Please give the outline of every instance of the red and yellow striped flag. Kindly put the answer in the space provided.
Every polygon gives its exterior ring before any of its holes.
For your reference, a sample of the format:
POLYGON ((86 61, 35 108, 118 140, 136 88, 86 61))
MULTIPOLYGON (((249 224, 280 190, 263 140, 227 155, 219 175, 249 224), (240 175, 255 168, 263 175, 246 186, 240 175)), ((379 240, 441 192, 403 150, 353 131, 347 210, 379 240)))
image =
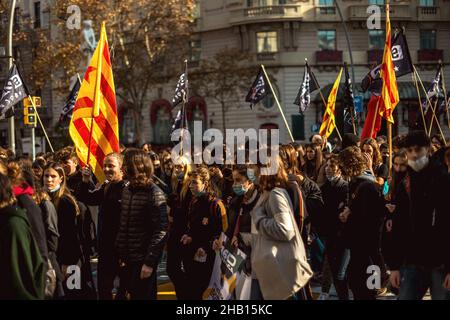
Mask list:
POLYGON ((105 26, 103 21, 101 31, 101 36, 88 68, 86 72, 77 97, 69 129, 70 135, 75 145, 77 154, 83 166, 88 162, 94 173, 97 179, 102 183, 105 179, 105 175, 103 171, 103 162, 106 155, 113 152, 119 152, 118 120, 116 102, 114 82, 105 26), (88 151, 90 154, 88 158, 88 151))
POLYGON ((328 97, 327 106, 324 114, 322 123, 319 132, 320 136, 325 136, 328 138, 332 133, 336 127, 335 118, 335 106, 337 95, 338 90, 343 69, 342 67, 338 76, 328 97))
POLYGON ((380 77, 382 80, 382 89, 381 91, 382 107, 379 112, 388 122, 394 123, 394 120, 392 114, 396 106, 399 102, 399 96, 394 66, 392 59, 391 34, 391 27, 389 15, 389 2, 386 5, 386 38, 383 56, 383 60, 380 72, 380 77))

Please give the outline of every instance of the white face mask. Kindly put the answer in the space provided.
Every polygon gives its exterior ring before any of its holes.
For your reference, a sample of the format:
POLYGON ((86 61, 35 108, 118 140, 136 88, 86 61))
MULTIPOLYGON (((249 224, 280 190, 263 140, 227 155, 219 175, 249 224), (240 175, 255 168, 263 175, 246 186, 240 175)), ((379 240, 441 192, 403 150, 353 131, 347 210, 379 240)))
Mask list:
POLYGON ((418 172, 420 171, 428 165, 429 161, 429 159, 427 155, 424 156, 414 161, 412 160, 408 160, 408 164, 414 171, 418 172))

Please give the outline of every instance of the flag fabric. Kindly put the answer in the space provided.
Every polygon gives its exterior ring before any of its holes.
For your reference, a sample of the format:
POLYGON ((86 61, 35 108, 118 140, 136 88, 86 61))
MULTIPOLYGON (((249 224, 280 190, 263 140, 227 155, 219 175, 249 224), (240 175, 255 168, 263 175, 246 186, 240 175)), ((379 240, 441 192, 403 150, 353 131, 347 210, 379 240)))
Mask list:
POLYGON ((66 101, 66 103, 61 112, 59 121, 60 123, 64 123, 66 121, 71 119, 78 93, 80 89, 81 84, 79 80, 77 79, 71 90, 69 95, 66 101))
POLYGON ((441 65, 438 65, 438 69, 437 69, 435 77, 433 79, 427 92, 427 94, 428 100, 427 98, 423 99, 422 106, 425 114, 428 110, 429 105, 427 101, 435 97, 439 99, 439 95, 443 92, 442 81, 441 65))
MULTIPOLYGON (((392 44, 391 49, 392 57, 396 78, 413 72, 413 67, 407 42, 403 30, 399 30, 391 38, 392 44)), ((380 74, 382 63, 381 65, 381 61, 376 67, 369 71, 362 81, 361 86, 363 92, 369 90, 374 93, 380 94, 382 85, 380 74)))
POLYGON ((354 125, 356 117, 357 117, 354 105, 354 97, 352 89, 352 85, 348 70, 347 63, 344 63, 345 79, 344 90, 343 101, 344 115, 343 113, 344 119, 344 133, 354 133, 354 125))
POLYGON ((261 67, 255 80, 246 97, 246 102, 250 102, 250 108, 253 109, 253 106, 263 99, 269 94, 270 90, 268 86, 268 81, 265 76, 262 67, 261 67))
POLYGON ((175 91, 175 93, 174 97, 172 101, 172 107, 176 107, 179 103, 188 101, 187 100, 187 78, 186 73, 183 73, 179 78, 175 91))
POLYGON ((24 82, 16 65, 14 63, 10 69, 8 78, 2 91, 2 94, 0 100, 0 119, 3 119, 14 116, 14 111, 13 107, 19 102, 28 97, 29 92, 24 82))
POLYGON ((383 102, 382 106, 383 107, 379 108, 380 114, 382 116, 389 122, 394 123, 394 120, 392 114, 396 106, 400 101, 396 78, 394 67, 391 44, 391 27, 389 15, 389 3, 386 6, 386 40, 384 52, 383 57, 383 61, 380 73, 380 77, 382 80, 381 98, 383 102))
POLYGON ((328 97, 327 105, 319 132, 320 136, 325 136, 328 138, 336 127, 335 118, 335 104, 341 77, 343 68, 341 68, 340 72, 336 80, 328 97))
POLYGON ((83 79, 75 104, 69 129, 70 135, 75 145, 77 154, 82 165, 89 165, 92 169, 99 182, 105 181, 105 175, 103 171, 103 164, 105 156, 113 152, 119 152, 118 115, 117 111, 115 89, 106 31, 104 22, 102 25, 100 39, 83 79))
POLYGON ((303 80, 298 92, 297 96, 294 102, 295 105, 299 106, 299 111, 302 115, 309 106, 311 99, 311 93, 318 89, 318 83, 314 75, 307 62, 305 62, 305 66, 303 80))
POLYGON ((381 128, 381 122, 382 118, 379 112, 376 112, 377 106, 378 103, 378 111, 382 106, 383 102, 380 96, 372 95, 367 108, 367 113, 363 129, 361 135, 361 141, 367 138, 376 138, 377 134, 381 128), (373 126, 373 132, 372 130, 373 126), (372 131, 372 135, 371 132, 372 131))

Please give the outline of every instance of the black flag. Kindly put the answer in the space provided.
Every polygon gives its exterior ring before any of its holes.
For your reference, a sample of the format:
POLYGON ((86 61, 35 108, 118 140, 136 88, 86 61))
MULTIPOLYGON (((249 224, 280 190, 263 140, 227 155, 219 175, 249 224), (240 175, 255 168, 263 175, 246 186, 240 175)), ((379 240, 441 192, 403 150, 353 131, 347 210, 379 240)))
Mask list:
MULTIPOLYGON (((413 72, 413 67, 407 42, 403 30, 398 30, 392 37, 392 58, 394 66, 395 74, 397 78, 399 77, 413 72)), ((362 81, 361 87, 363 92, 367 91, 369 88, 373 93, 380 94, 382 85, 382 82, 380 77, 381 61, 380 61, 377 66, 370 71, 365 77, 362 81)))
POLYGON ((59 122, 62 123, 66 121, 71 119, 74 107, 80 87, 80 81, 77 79, 66 101, 66 103, 61 112, 59 122))
POLYGON ((309 107, 311 99, 311 93, 319 88, 318 83, 314 75, 307 62, 305 62, 305 67, 304 72, 303 81, 300 87, 296 98, 294 104, 299 106, 299 112, 302 114, 309 107))
POLYGON ((179 103, 188 101, 187 100, 186 94, 187 96, 187 78, 186 73, 183 73, 180 77, 178 81, 177 86, 175 91, 175 95, 172 102, 172 107, 176 107, 179 103))
POLYGON ((5 119, 6 117, 10 117, 14 115, 13 106, 24 99, 30 94, 15 64, 13 64, 10 70, 8 79, 3 89, 2 94, 0 100, 0 119, 5 119))
POLYGON ((270 90, 268 86, 268 82, 264 74, 262 67, 261 67, 255 80, 249 92, 246 97, 246 102, 250 102, 250 108, 252 109, 254 104, 256 104, 269 94, 270 90))
POLYGON ((352 133, 356 134, 354 131, 354 125, 356 117, 356 114, 354 106, 354 99, 351 80, 348 72, 347 63, 344 63, 345 76, 344 91, 343 99, 344 117, 344 133, 352 133))
POLYGON ((439 99, 439 95, 443 92, 442 81, 441 65, 438 65, 438 70, 437 68, 436 74, 430 85, 429 90, 428 88, 427 95, 428 99, 425 98, 422 103, 422 107, 425 114, 428 110, 429 104, 428 105, 428 100, 430 100, 434 97, 436 97, 436 99, 439 99))

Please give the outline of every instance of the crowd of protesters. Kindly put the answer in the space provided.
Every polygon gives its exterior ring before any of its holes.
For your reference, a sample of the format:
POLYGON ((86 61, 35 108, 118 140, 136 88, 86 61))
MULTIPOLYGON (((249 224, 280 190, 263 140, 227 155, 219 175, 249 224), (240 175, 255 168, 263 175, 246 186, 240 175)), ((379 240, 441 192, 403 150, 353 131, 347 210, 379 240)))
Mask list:
POLYGON ((33 162, 28 157, 16 157, 7 149, 0 151, 0 299, 157 299, 157 270, 164 254, 167 273, 174 286, 177 298, 183 300, 201 300, 210 280, 216 252, 223 244, 218 240, 223 232, 233 245, 247 255, 243 271, 252 278, 250 299, 329 299, 332 284, 339 300, 371 300, 390 291, 403 300, 421 300, 429 289, 432 299, 450 299, 450 214, 446 197, 450 190, 450 149, 437 135, 430 139, 424 132, 416 131, 393 139, 392 171, 389 170, 389 149, 385 136, 361 141, 350 133, 333 145, 318 135, 313 136, 308 144, 293 143, 280 146, 276 173, 263 174, 268 164, 255 163, 196 165, 184 156, 173 162, 170 148, 155 152, 149 143, 137 148, 122 148, 121 152, 107 155, 102 166, 107 181, 98 183, 90 168, 80 166, 74 148, 67 147, 51 154, 39 154, 33 162), (370 286, 368 280, 373 266, 377 267, 380 285, 370 286), (311 285, 319 283, 322 292, 319 297, 312 295, 311 285), (93 258, 98 259, 95 282, 91 265, 93 258))

